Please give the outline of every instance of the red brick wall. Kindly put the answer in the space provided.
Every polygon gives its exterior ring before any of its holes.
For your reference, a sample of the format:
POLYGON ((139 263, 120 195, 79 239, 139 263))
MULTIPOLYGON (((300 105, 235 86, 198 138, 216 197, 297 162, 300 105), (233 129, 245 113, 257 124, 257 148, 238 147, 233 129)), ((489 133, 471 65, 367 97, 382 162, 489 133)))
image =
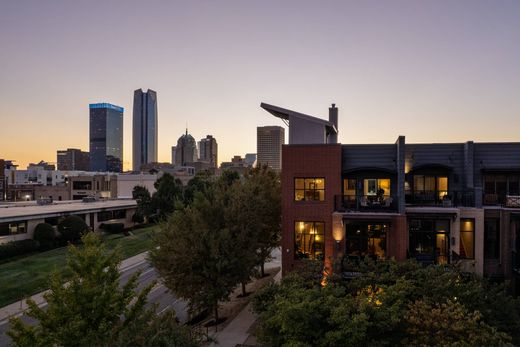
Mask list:
POLYGON ((329 257, 332 257, 335 245, 332 236, 332 214, 334 210, 334 195, 341 195, 341 169, 342 153, 340 144, 329 144, 325 145, 284 145, 282 149, 282 272, 283 276, 296 265, 294 245, 294 221, 323 221, 325 225, 325 251, 326 265, 330 266, 329 257), (325 202, 294 202, 294 177, 325 177, 325 202))
POLYGON ((405 215, 400 215, 392 217, 391 222, 391 226, 389 232, 387 236, 387 251, 386 249, 387 258, 394 258, 399 261, 403 261, 406 260, 407 251, 408 243, 408 239, 407 220, 405 215))

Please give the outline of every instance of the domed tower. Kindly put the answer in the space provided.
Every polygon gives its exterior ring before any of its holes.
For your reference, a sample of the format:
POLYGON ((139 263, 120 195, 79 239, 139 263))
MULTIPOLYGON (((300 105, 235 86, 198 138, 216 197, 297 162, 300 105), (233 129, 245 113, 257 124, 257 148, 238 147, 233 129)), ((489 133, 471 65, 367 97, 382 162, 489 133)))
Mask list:
POLYGON ((186 133, 184 134, 178 139, 176 149, 175 162, 174 164, 178 166, 184 166, 188 163, 192 163, 197 161, 197 151, 196 142, 192 135, 188 134, 188 129, 186 129, 186 133))

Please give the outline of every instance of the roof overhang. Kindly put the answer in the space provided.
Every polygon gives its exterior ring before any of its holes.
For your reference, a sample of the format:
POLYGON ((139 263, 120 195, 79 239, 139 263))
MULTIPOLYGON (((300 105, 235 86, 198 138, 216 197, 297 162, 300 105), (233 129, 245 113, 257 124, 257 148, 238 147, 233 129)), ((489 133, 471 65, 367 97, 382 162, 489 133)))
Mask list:
POLYGON ((265 103, 261 103, 261 108, 262 108, 274 116, 288 122, 292 116, 293 117, 299 118, 303 120, 312 122, 320 124, 326 127, 327 132, 333 134, 337 134, 337 130, 334 124, 328 121, 312 116, 304 114, 265 103))

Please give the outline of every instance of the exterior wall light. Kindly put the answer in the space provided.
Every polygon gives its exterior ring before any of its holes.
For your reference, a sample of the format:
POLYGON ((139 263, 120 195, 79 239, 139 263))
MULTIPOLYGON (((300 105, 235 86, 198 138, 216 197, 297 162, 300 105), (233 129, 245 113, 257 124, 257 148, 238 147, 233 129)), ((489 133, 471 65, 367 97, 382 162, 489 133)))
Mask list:
POLYGON ((342 241, 344 239, 345 235, 345 229, 340 223, 339 225, 335 224, 333 230, 333 239, 338 243, 342 241))

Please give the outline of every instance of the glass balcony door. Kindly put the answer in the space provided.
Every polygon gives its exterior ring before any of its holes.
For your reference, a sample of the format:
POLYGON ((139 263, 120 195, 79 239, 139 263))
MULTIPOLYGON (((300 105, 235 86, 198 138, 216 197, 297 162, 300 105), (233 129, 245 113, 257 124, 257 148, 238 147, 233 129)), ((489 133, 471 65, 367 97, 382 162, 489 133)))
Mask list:
POLYGON ((348 222, 346 226, 346 254, 348 257, 359 258, 369 257, 375 260, 380 259, 384 259, 386 255, 386 241, 388 226, 388 224, 380 223, 356 222, 348 222))
POLYGON ((409 246, 409 254, 421 263, 430 264, 445 264, 449 263, 449 234, 450 220, 411 219, 409 223, 409 235, 410 239, 409 246))

